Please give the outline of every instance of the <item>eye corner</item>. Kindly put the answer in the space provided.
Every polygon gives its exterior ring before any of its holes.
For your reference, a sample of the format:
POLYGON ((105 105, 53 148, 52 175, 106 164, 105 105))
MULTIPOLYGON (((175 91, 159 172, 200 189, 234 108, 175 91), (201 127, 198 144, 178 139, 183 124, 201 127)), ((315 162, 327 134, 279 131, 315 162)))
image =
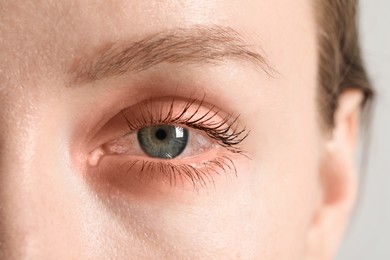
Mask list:
POLYGON ((97 167, 98 164, 101 159, 104 155, 104 151, 102 147, 98 147, 89 153, 88 156, 87 163, 88 161, 89 166, 93 167, 97 167))

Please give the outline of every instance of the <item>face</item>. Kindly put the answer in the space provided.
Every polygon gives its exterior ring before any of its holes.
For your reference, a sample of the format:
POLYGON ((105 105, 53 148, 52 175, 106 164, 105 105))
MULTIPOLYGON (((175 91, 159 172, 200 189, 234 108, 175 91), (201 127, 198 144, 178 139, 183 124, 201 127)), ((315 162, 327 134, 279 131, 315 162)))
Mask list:
POLYGON ((214 1, 60 1, 56 2, 2 1, 0 10, 0 256, 14 258, 115 258, 220 259, 327 259, 333 255, 353 200, 353 148, 357 98, 346 94, 336 121, 335 135, 327 135, 321 125, 317 99, 318 42, 316 36, 315 8, 309 0, 285 1, 218 0, 214 1))

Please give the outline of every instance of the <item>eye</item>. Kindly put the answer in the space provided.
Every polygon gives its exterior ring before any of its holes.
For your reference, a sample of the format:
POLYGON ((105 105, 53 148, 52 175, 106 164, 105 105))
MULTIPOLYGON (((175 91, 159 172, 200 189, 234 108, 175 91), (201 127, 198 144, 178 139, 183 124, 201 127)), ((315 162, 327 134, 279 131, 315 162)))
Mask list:
POLYGON ((159 125, 157 126, 153 126, 140 129, 137 134, 139 144, 144 152, 150 156, 155 158, 170 159, 174 158, 181 154, 187 146, 188 140, 188 130, 182 127, 175 126, 171 125, 159 125))
MULTIPOLYGON (((230 114, 224 113, 212 106, 204 104, 202 100, 183 101, 174 99, 150 100, 127 109, 118 114, 112 122, 108 122, 109 128, 122 128, 125 124, 127 128, 126 132, 104 143, 90 153, 89 159, 90 165, 110 173, 116 184, 121 179, 135 178, 149 183, 156 182, 160 184, 168 182, 171 187, 180 182, 184 184, 188 182, 195 188, 207 186, 208 181, 214 184, 214 177, 223 173, 227 174, 232 173, 237 174, 234 162, 236 160, 235 156, 244 153, 239 144, 248 136, 248 132, 238 124, 238 117, 230 114), (103 166, 99 166, 101 160, 103 166)), ((117 184, 122 186, 123 182, 117 184)))
POLYGON ((135 157, 139 159, 142 158, 158 160, 159 159, 168 161, 172 159, 182 160, 196 156, 208 151, 212 148, 218 146, 216 141, 194 129, 188 129, 185 127, 165 124, 167 125, 159 125, 144 127, 126 134, 101 146, 101 147, 98 151, 105 155, 119 155, 135 157))

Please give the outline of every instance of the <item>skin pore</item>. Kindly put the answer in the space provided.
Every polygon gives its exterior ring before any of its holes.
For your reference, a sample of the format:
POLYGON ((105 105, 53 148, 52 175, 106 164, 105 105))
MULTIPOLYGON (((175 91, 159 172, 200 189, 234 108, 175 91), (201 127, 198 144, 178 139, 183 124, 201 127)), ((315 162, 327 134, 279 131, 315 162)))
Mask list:
POLYGON ((362 94, 356 90, 347 90, 340 96, 339 105, 334 117, 335 127, 330 131, 323 129, 317 101, 318 83, 318 44, 314 9, 309 0, 285 1, 218 0, 214 1, 84 1, 1 1, 0 9, 0 257, 38 259, 42 258, 229 259, 331 259, 335 254, 353 206, 356 189, 354 155, 362 94), (168 161, 148 157, 142 152, 130 126, 146 127, 145 122, 160 124, 171 113, 176 116, 193 101, 179 123, 199 140, 189 144, 182 156, 168 161), (223 146, 221 130, 225 128, 231 133, 244 132, 231 140, 239 140, 236 151, 223 146), (207 117, 207 110, 214 125, 223 122, 218 130, 202 130, 208 123, 200 124, 202 116, 207 117), (196 123, 188 124, 192 115, 196 123))

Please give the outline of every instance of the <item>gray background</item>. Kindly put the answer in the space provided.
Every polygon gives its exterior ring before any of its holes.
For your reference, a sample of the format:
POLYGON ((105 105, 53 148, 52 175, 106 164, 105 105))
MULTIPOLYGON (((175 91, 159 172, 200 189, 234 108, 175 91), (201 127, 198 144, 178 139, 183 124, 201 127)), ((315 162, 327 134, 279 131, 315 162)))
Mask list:
POLYGON ((362 44, 365 59, 372 79, 377 91, 377 96, 370 143, 368 168, 362 172, 365 176, 362 184, 359 205, 337 260, 390 260, 390 162, 389 151, 390 145, 390 0, 360 0, 360 20, 362 44))

